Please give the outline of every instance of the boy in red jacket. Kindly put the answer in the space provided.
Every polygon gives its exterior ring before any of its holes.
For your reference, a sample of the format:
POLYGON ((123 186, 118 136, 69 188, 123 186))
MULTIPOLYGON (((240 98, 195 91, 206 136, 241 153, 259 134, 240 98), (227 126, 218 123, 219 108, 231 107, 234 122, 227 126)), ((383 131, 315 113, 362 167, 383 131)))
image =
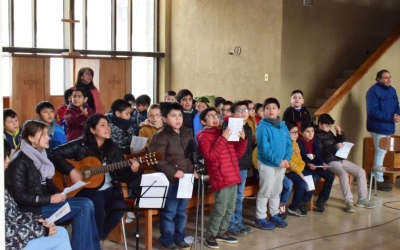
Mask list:
POLYGON ((229 224, 236 205, 236 201, 237 185, 241 183, 241 178, 238 159, 243 156, 246 150, 248 141, 243 130, 240 133, 240 140, 237 142, 228 141, 231 132, 228 126, 221 134, 219 127, 219 119, 215 108, 206 108, 200 115, 200 119, 205 128, 197 134, 198 147, 199 153, 203 155, 210 179, 211 187, 212 188, 215 202, 207 230, 205 244, 211 248, 219 248, 218 242, 237 243, 237 239, 230 236, 228 229, 229 224))

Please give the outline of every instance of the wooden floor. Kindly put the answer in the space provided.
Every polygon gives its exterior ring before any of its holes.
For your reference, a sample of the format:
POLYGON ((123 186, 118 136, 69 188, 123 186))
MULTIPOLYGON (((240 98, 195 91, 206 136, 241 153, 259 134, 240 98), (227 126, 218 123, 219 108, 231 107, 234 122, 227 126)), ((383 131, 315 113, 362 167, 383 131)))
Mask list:
MULTIPOLYGON (((378 191, 378 196, 371 198, 378 206, 374 209, 367 209, 355 207, 356 213, 347 213, 343 210, 345 206, 338 183, 334 185, 324 213, 309 212, 307 216, 302 218, 290 216, 285 220, 288 222, 288 227, 282 229, 278 228, 271 231, 264 231, 256 229, 250 234, 244 237, 239 237, 237 244, 220 243, 220 249, 244 249, 248 250, 252 249, 256 250, 275 249, 320 249, 324 250, 333 249, 399 249, 400 243, 400 178, 398 178, 394 190, 389 192, 384 192, 378 191), (383 205, 391 206, 399 210, 389 209, 383 205)), ((254 220, 255 200, 248 200, 244 205, 244 209, 243 213, 246 221, 250 226, 254 220)), ((155 221, 153 233, 153 249, 163 249, 158 241, 159 231, 159 221, 155 221)), ((191 214, 188 220, 186 234, 194 237, 195 214, 191 214)), ((128 245, 128 249, 135 249, 134 228, 127 228, 128 245)), ((105 250, 123 250, 124 246, 106 240, 104 247, 105 250)), ((142 237, 139 242, 139 249, 145 249, 142 237)), ((207 226, 209 211, 206 211, 205 226, 207 226)), ((356 196, 356 187, 354 183, 351 190, 356 196)), ((140 237, 144 236, 143 227, 141 224, 140 237)), ((201 249, 199 243, 197 249, 201 249)), ((203 249, 209 249, 206 245, 203 249)))

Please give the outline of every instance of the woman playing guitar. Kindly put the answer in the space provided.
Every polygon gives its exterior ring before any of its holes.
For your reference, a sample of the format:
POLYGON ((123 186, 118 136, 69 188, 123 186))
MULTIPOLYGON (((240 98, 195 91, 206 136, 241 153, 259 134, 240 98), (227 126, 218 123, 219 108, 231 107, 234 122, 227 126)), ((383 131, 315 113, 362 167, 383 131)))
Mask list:
MULTIPOLYGON (((90 156, 94 157, 104 165, 121 162, 125 160, 122 150, 110 139, 111 132, 107 118, 103 115, 99 114, 95 114, 87 119, 84 128, 82 137, 60 146, 52 150, 50 154, 50 158, 58 171, 65 175, 69 176, 73 183, 83 179, 82 172, 77 170, 66 159, 78 161, 90 156)), ((85 188, 78 192, 76 196, 87 197, 93 201, 95 209, 95 216, 99 237, 101 242, 105 240, 114 227, 119 223, 124 213, 125 204, 120 184, 119 182, 130 182, 141 176, 141 171, 139 171, 139 163, 134 159, 129 161, 132 164, 128 167, 105 173, 101 183, 98 183, 98 187, 89 189, 85 188)))

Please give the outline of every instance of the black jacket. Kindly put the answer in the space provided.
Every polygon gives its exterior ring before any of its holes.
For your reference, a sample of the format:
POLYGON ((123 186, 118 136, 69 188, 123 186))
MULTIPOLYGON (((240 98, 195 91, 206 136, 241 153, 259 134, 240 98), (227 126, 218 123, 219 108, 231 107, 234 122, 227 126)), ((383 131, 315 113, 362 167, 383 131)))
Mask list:
POLYGON ((336 153, 339 148, 337 147, 337 143, 341 143, 345 141, 345 136, 343 132, 340 134, 336 136, 330 131, 328 132, 323 131, 317 128, 315 130, 315 136, 319 141, 319 145, 320 151, 325 162, 329 163, 333 161, 338 161, 343 160, 342 158, 335 156, 336 153))
POLYGON ((308 108, 304 107, 301 108, 300 112, 299 112, 294 108, 290 106, 285 111, 283 115, 282 120, 283 121, 286 123, 292 123, 296 124, 304 122, 312 123, 312 119, 311 114, 308 108))
POLYGON ((19 150, 13 157, 6 171, 6 185, 9 192, 20 208, 21 212, 30 212, 36 215, 41 215, 41 207, 50 204, 51 194, 60 193, 62 192, 53 184, 52 179, 45 179, 42 183, 42 178, 40 172, 35 166, 33 162, 26 154, 19 150))
MULTIPOLYGON (((69 175, 69 173, 75 168, 64 159, 70 159, 75 161, 79 161, 89 156, 97 157, 101 162, 105 162, 104 161, 108 164, 124 161, 125 159, 122 151, 117 144, 113 143, 113 149, 111 154, 107 159, 103 159, 98 155, 94 151, 87 147, 81 138, 79 138, 68 143, 55 148, 50 152, 49 158, 54 164, 54 165, 58 171, 65 175, 69 175)), ((129 166, 124 168, 109 172, 112 179, 113 186, 121 191, 120 181, 128 183, 132 181, 141 175, 141 171, 133 172, 129 166)), ((99 188, 103 185, 101 185, 97 188, 99 188)))

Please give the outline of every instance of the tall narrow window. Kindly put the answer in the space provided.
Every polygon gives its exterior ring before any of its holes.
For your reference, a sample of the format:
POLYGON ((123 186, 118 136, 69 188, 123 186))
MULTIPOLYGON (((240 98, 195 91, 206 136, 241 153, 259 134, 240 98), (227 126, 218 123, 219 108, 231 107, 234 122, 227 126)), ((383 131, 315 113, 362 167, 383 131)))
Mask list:
POLYGON ((78 0, 74 2, 75 5, 74 16, 75 14, 74 19, 81 21, 79 22, 81 23, 75 23, 74 30, 74 45, 75 49, 82 49, 84 48, 83 43, 83 24, 84 16, 82 2, 81 0, 78 0))
POLYGON ((9 9, 8 1, 2 1, 1 16, 2 27, 1 25, 2 33, 2 46, 8 47, 9 45, 9 30, 8 26, 9 24, 8 20, 9 18, 8 7, 9 9))
POLYGON ((132 46, 132 51, 141 51, 154 52, 154 13, 155 9, 154 5, 155 1, 153 0, 132 0, 132 46))
POLYGON ((32 0, 14 0, 14 47, 33 47, 32 38, 32 33, 33 35, 32 28, 32 0))
POLYGON ((125 51, 129 50, 128 49, 128 33, 129 35, 128 26, 129 19, 128 12, 128 0, 117 0, 117 16, 116 21, 117 19, 116 26, 116 50, 125 51))
POLYGON ((63 1, 57 0, 38 0, 37 3, 37 47, 44 48, 63 48, 63 24, 60 19, 64 18, 63 16, 63 1))
POLYGON ((88 0, 87 7, 87 46, 89 50, 111 50, 111 0, 88 0))
POLYGON ((142 94, 146 94, 153 98, 154 82, 154 62, 155 58, 149 57, 132 57, 132 92, 135 97, 142 94))

